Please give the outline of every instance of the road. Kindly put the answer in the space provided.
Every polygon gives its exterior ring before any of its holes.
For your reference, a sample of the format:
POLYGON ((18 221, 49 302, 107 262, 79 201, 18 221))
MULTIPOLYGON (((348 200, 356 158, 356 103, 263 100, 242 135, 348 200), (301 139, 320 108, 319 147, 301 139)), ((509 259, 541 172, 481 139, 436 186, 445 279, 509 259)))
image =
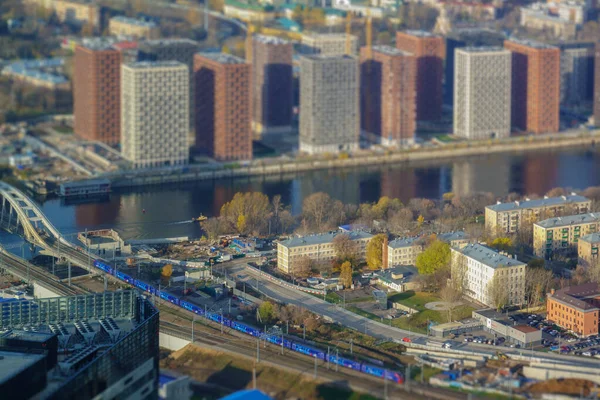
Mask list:
MULTIPOLYGON (((291 304, 305 308, 314 313, 329 318, 333 321, 345 326, 378 338, 401 342, 404 337, 409 337, 413 343, 425 345, 428 339, 427 335, 420 334, 389 326, 356 314, 311 295, 298 290, 278 285, 260 274, 256 269, 249 267, 244 263, 239 262, 223 265, 228 271, 229 276, 257 288, 256 284, 258 283, 258 290, 267 296, 282 303, 291 304)), ((527 350, 526 349, 498 348, 493 346, 470 343, 456 342, 455 350, 468 351, 489 357, 495 356, 497 349, 508 355, 519 356, 531 356, 534 360, 538 359, 557 363, 574 364, 594 368, 600 367, 600 359, 571 356, 527 350)))

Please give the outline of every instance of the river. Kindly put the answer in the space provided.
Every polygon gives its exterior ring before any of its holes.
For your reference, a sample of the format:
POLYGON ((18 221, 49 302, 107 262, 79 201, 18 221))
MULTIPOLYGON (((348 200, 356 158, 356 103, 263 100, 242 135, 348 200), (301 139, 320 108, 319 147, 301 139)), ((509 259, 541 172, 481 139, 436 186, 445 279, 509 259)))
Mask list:
POLYGON ((581 189, 600 184, 600 154, 586 149, 563 149, 559 151, 516 154, 498 154, 458 160, 442 160, 419 163, 356 169, 352 170, 313 171, 288 177, 271 176, 217 181, 204 181, 190 184, 158 186, 115 191, 107 198, 97 202, 70 204, 57 197, 42 201, 42 208, 57 228, 67 235, 84 229, 115 228, 127 239, 137 239, 182 236, 198 237, 201 233, 198 224, 191 222, 191 218, 203 214, 209 216, 217 215, 221 206, 240 191, 259 191, 271 196, 280 194, 284 203, 292 208, 293 213, 300 213, 303 199, 312 193, 322 191, 347 203, 373 202, 382 196, 398 198, 405 202, 414 197, 440 198, 445 191, 461 194, 485 190, 499 196, 512 192, 523 194, 542 194, 554 187, 566 187, 581 189))

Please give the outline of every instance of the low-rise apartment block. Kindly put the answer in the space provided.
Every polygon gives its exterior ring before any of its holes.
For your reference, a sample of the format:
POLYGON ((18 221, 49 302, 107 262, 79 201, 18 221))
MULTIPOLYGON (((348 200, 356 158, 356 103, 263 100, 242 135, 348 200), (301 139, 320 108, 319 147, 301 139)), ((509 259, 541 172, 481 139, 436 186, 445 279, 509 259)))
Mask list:
POLYGON ((366 246, 373 236, 367 232, 359 231, 353 231, 351 232, 337 232, 322 234, 311 235, 289 239, 278 243, 277 254, 278 268, 286 273, 293 274, 297 271, 298 265, 301 259, 308 257, 311 261, 312 265, 316 267, 329 267, 336 257, 336 253, 334 245, 334 238, 341 234, 347 234, 351 239, 357 243, 359 260, 364 260, 366 255, 366 246))
POLYGON ((594 265, 598 263, 598 250, 600 246, 600 233, 591 233, 591 234, 580 237, 578 241, 578 262, 580 266, 588 267, 594 265))
POLYGON ((583 336, 598 334, 600 303, 600 289, 597 283, 588 283, 577 286, 564 288, 559 290, 553 290, 548 294, 546 308, 548 313, 546 318, 559 326, 572 331, 577 334, 583 336))
POLYGON ((497 306, 494 292, 500 292, 505 298, 505 304, 522 304, 525 296, 525 284, 526 264, 506 254, 497 252, 481 244, 471 244, 461 249, 452 248, 451 272, 453 277, 457 274, 462 275, 465 288, 465 295, 492 308, 497 306), (502 282, 502 288, 491 288, 497 275, 496 282, 502 282))
MULTIPOLYGON (((428 237, 427 236, 416 237, 398 238, 389 242, 387 247, 388 253, 388 263, 390 267, 401 265, 415 265, 417 256, 425 250, 428 237)), ((436 239, 447 243, 454 248, 464 248, 470 241, 468 236, 464 231, 445 232, 436 235, 436 239)))
POLYGON ((598 232, 600 225, 600 214, 589 213, 589 214, 572 215, 563 217, 549 218, 534 224, 533 237, 533 246, 535 255, 546 259, 550 259, 555 255, 559 254, 568 255, 576 252, 579 238, 592 233, 598 232))
POLYGON ((158 39, 160 35, 160 30, 156 23, 148 21, 121 16, 117 16, 110 19, 109 24, 109 34, 117 36, 132 36, 137 38, 158 39))
POLYGON ((583 214, 588 212, 591 206, 591 200, 573 193, 571 195, 531 200, 519 201, 503 203, 499 202, 495 205, 487 206, 485 210, 485 222, 486 230, 490 233, 515 233, 525 224, 531 224, 537 221, 556 216, 567 214, 583 214))
POLYGON ((100 7, 94 2, 87 0, 54 0, 54 10, 59 21, 62 22, 80 26, 83 25, 88 24, 97 29, 100 25, 100 7))

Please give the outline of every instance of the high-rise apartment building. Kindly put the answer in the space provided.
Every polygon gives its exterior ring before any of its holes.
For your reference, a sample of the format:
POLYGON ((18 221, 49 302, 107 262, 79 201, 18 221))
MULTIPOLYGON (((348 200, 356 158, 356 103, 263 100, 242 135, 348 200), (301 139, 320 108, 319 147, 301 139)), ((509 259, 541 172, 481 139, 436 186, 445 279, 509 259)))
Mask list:
POLYGON ((248 160, 252 159, 251 100, 251 66, 245 60, 228 54, 218 53, 199 53, 195 55, 194 70, 196 86, 196 147, 219 161, 248 160))
POLYGON ((444 38, 425 31, 416 31, 397 32, 396 37, 396 47, 400 50, 413 54, 417 59, 416 111, 417 120, 436 120, 440 118, 442 110, 444 65, 445 47, 444 38))
POLYGON ((122 153, 137 168, 143 168, 186 164, 189 159, 188 130, 189 126, 189 76, 187 66, 175 61, 157 61, 155 62, 137 62, 122 66, 122 105, 121 109, 122 153))
POLYGON ((596 43, 595 48, 594 71, 594 123, 596 126, 600 125, 600 43, 596 43))
POLYGON ((505 41, 504 47, 512 52, 512 104, 511 117, 513 126, 524 131, 538 134, 549 132, 559 132, 560 78, 560 51, 558 47, 527 40, 512 39, 505 41))
POLYGON ((462 47, 498 46, 502 46, 504 42, 505 38, 504 34, 500 32, 487 29, 468 28, 451 31, 445 38, 445 52, 446 50, 445 61, 444 94, 443 98, 444 104, 452 105, 454 100, 454 80, 455 50, 462 47))
POLYGON ((511 108, 511 52, 500 47, 468 47, 457 49, 455 53, 454 104, 454 135, 470 139, 502 138, 510 136, 511 120, 510 116, 511 108))
POLYGON ((350 54, 355 56, 358 52, 358 37, 351 35, 348 39, 346 34, 330 33, 306 33, 302 35, 301 44, 301 53, 306 54, 337 55, 342 55, 346 54, 347 41, 350 40, 350 54))
POLYGON ((350 151, 358 149, 360 124, 359 119, 359 71, 358 58, 351 56, 328 56, 320 55, 308 55, 301 58, 300 65, 301 69, 300 88, 300 151, 312 154, 329 152, 350 151))
POLYGON ((74 129, 75 134, 85 140, 99 141, 107 144, 114 145, 118 144, 120 140, 120 107, 121 53, 109 44, 99 41, 91 41, 76 47, 74 56, 73 73, 74 129))
POLYGON ((176 39, 165 39, 149 40, 140 42, 138 50, 138 61, 177 61, 186 65, 189 71, 189 85, 190 91, 189 95, 190 119, 190 127, 193 128, 194 124, 194 110, 195 88, 193 74, 194 54, 199 51, 199 46, 198 42, 188 39, 174 38, 176 39))
POLYGON ((413 144, 416 125, 415 97, 416 93, 416 60, 414 56, 390 46, 375 46, 370 49, 366 47, 362 47, 360 56, 361 62, 361 131, 370 141, 388 146, 396 146, 413 144))
POLYGON ((291 42, 275 37, 260 35, 255 35, 252 40, 252 78, 253 114, 252 123, 253 129, 259 137, 263 135, 285 133, 291 130, 293 105, 293 71, 292 67, 293 47, 291 42))
POLYGON ((576 106, 593 99, 594 63, 594 43, 588 42, 582 43, 562 43, 558 45, 561 51, 560 60, 561 73, 560 82, 560 94, 561 104, 565 106, 576 106))

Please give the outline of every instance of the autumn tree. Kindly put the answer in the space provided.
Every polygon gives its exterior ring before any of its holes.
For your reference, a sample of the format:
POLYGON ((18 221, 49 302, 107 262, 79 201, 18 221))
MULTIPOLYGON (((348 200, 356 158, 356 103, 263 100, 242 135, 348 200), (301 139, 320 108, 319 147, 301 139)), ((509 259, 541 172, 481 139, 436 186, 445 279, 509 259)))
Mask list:
POLYGON ((266 195, 256 192, 248 192, 246 193, 236 193, 231 201, 222 206, 220 214, 223 219, 228 222, 230 226, 237 230, 240 234, 257 234, 264 233, 268 225, 268 221, 270 216, 270 204, 269 199, 266 195))
POLYGON ((304 199, 303 204, 303 217, 308 225, 309 229, 319 232, 329 229, 337 225, 343 221, 345 217, 343 212, 344 208, 343 204, 340 201, 332 199, 328 194, 321 192, 314 193, 304 199))
POLYGON ((341 266, 341 271, 339 279, 340 283, 341 284, 346 288, 347 288, 351 287, 352 283, 352 266, 350 262, 346 261, 341 266))
POLYGON ((513 244, 511 238, 507 237, 498 237, 492 241, 490 246, 498 251, 502 251, 506 252, 511 250, 513 246, 513 244))
POLYGON ((207 237, 210 241, 215 241, 219 236, 230 232, 226 231, 227 224, 222 218, 212 217, 206 220, 201 222, 201 226, 207 237))
POLYGON ((392 233, 399 235, 404 235, 412 229, 414 225, 413 216, 413 212, 408 208, 403 208, 395 212, 394 212, 388 220, 388 230, 392 233))
POLYGON ((366 259, 368 267, 373 270, 376 270, 382 267, 383 249, 383 245, 385 241, 386 237, 384 234, 378 234, 371 239, 368 243, 366 247, 366 259))
POLYGON ((357 259, 358 253, 358 245, 355 240, 354 242, 348 234, 343 233, 335 236, 333 240, 333 245, 336 257, 338 263, 343 263, 347 261, 352 265, 355 265, 357 259))
POLYGON ((310 275, 312 268, 312 261, 309 256, 302 256, 297 260, 295 260, 292 270, 292 274, 296 277, 307 277, 310 275))
POLYGON ((420 274, 427 275, 433 274, 437 271, 448 268, 451 260, 451 254, 450 247, 447 243, 437 240, 436 240, 420 254, 416 257, 416 266, 420 274))
POLYGON ((186 19, 188 23, 192 26, 195 26, 200 24, 202 20, 200 13, 198 9, 194 7, 189 7, 189 9, 186 15, 186 19))
POLYGON ((462 297, 462 293, 449 282, 447 285, 440 290, 439 295, 442 301, 446 302, 446 308, 448 312, 448 322, 452 322, 452 312, 457 306, 462 297))
POLYGON ((491 303, 498 311, 507 305, 509 299, 508 294, 508 285, 497 272, 493 277, 488 283, 487 288, 487 292, 488 298, 491 303))
POLYGON ((161 279, 166 282, 168 282, 172 275, 173 270, 173 266, 170 264, 165 264, 161 269, 161 279))
POLYGON ((276 313, 275 307, 272 303, 268 301, 264 301, 258 308, 258 313, 257 311, 259 321, 265 324, 267 324, 273 321, 275 317, 276 313))

